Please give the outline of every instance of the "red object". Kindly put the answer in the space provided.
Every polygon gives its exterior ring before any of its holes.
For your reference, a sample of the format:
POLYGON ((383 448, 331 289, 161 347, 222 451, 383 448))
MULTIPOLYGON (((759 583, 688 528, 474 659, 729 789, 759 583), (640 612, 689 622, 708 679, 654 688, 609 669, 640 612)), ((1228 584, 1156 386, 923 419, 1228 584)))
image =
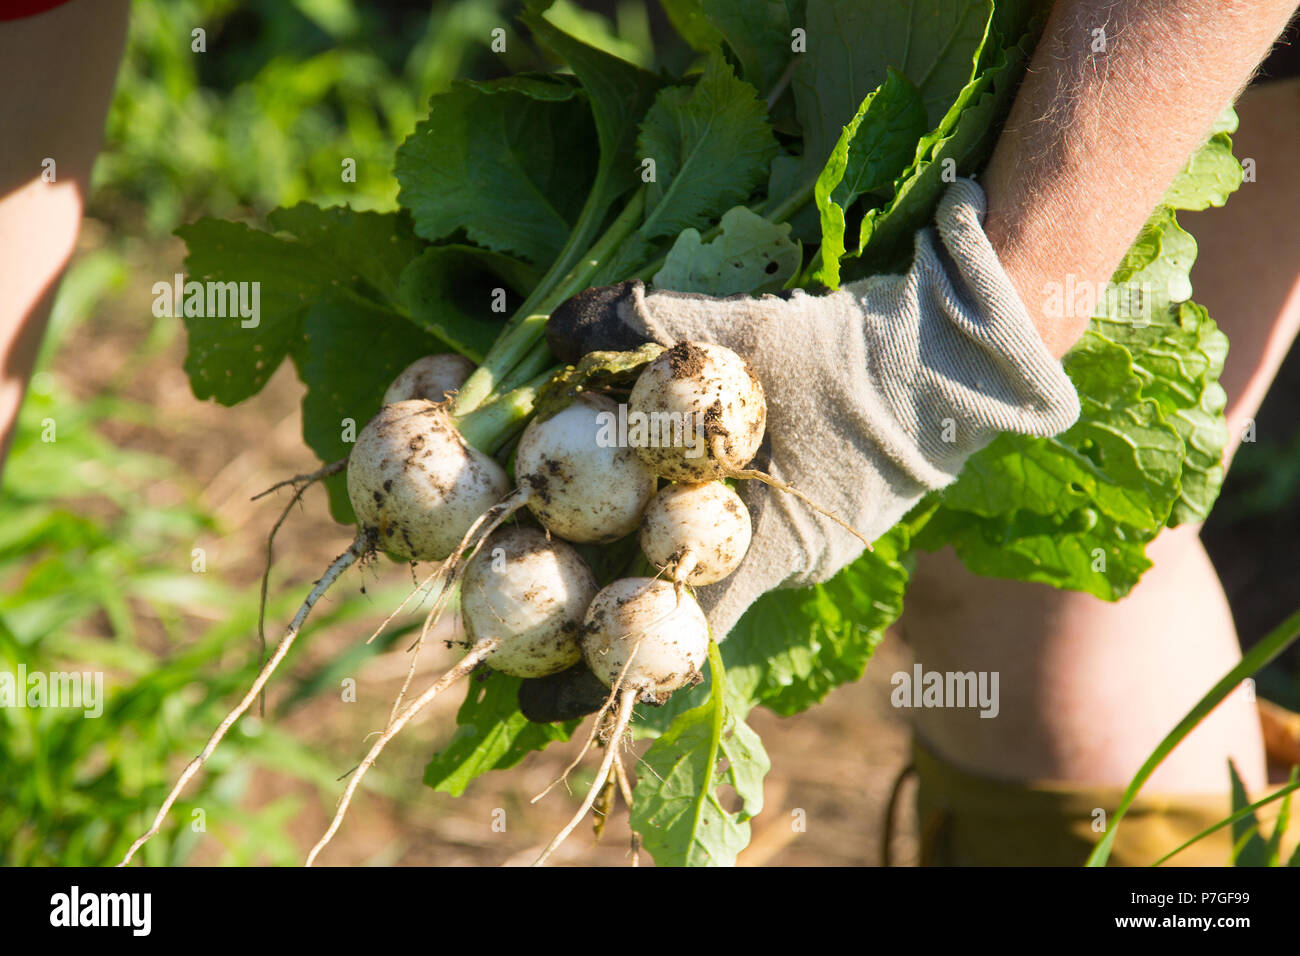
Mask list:
POLYGON ((0 0, 0 21, 15 20, 37 15, 70 2, 70 0, 0 0))

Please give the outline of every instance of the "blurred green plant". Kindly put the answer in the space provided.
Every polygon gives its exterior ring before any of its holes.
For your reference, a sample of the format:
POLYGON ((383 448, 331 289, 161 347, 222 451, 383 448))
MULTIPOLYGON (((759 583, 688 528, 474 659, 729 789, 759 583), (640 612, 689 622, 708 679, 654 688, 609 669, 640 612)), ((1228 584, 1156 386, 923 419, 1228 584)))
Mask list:
MULTIPOLYGON (((1153 750, 1127 786, 1111 818, 1110 825, 1087 859, 1085 866, 1099 867, 1107 864, 1119 825, 1143 786, 1162 762, 1202 720, 1246 679, 1255 675, 1300 638, 1300 609, 1297 609, 1247 652, 1186 714, 1153 750)), ((1245 806, 1245 794, 1234 767, 1230 766, 1232 785, 1233 812, 1229 817, 1205 830, 1157 861, 1156 866, 1198 840, 1227 825, 1234 825, 1234 848, 1231 862, 1237 865, 1252 865, 1240 861, 1250 836, 1258 831, 1258 821, 1253 818, 1241 824, 1249 812, 1274 800, 1285 797, 1298 787, 1294 775, 1290 784, 1253 805, 1245 806)), ((1274 856, 1289 823, 1289 798, 1284 805, 1284 814, 1269 842, 1274 856)))
POLYGON ((1286 511, 1300 488, 1300 429, 1287 438, 1244 443, 1233 460, 1231 475, 1234 481, 1234 494, 1221 500, 1220 505, 1227 519, 1236 520, 1267 518, 1286 511))
MULTIPOLYGON (((142 215, 148 232, 159 236, 200 214, 224 216, 245 208, 259 214, 308 199, 323 206, 346 203, 357 209, 395 209, 397 184, 392 174, 393 152, 425 113, 428 97, 463 75, 486 77, 543 67, 530 44, 514 41, 518 0, 452 0, 448 2, 305 0, 271 4, 232 0, 134 0, 126 52, 107 126, 105 148, 95 168, 92 214, 116 222, 133 222, 142 215), (507 30, 505 51, 491 49, 495 28, 507 30), (192 30, 203 29, 206 52, 192 51, 192 30), (356 182, 342 181, 344 160, 355 160, 356 182)), ((551 14, 574 34, 646 66, 655 59, 644 2, 623 0, 614 20, 562 0, 551 14)))
POLYGON ((1244 786, 1231 759, 1229 765, 1231 789, 1231 812, 1229 816, 1207 828, 1154 862, 1153 866, 1162 865, 1191 845, 1226 827, 1231 827, 1233 841, 1229 864, 1238 867, 1300 867, 1300 847, 1296 848, 1289 857, 1283 859, 1282 846, 1291 822, 1291 799, 1296 789, 1300 789, 1300 768, 1292 767, 1288 783, 1254 803, 1248 803, 1244 786), (1261 835, 1262 823, 1256 812, 1280 799, 1282 803, 1274 820, 1273 832, 1266 841, 1261 835))
MULTIPOLYGON (((256 671, 256 592, 234 590, 215 572, 193 573, 191 550, 200 535, 220 532, 191 490, 181 502, 151 505, 150 488, 161 482, 187 488, 187 479, 172 461, 118 447, 98 433, 104 421, 151 423, 156 413, 109 390, 83 402, 70 398, 47 367, 69 333, 126 284, 127 266, 119 254, 104 249, 80 259, 63 281, 37 376, 23 408, 0 496, 0 673, 102 672, 106 699, 101 717, 87 717, 81 709, 0 706, 0 865, 102 865, 116 862, 155 809, 175 773, 174 758, 189 758, 256 671)), ((337 768, 268 722, 246 719, 191 791, 163 836, 146 850, 150 864, 180 863, 198 843, 197 819, 223 846, 225 863, 298 863, 298 852, 281 825, 299 807, 296 799, 280 800, 252 814, 240 807, 255 766, 290 774, 318 787, 323 806, 335 793, 337 768)), ((332 664, 289 681, 277 720, 333 674, 332 664)), ((125 382, 178 332, 161 325, 116 375, 125 382)), ((370 612, 366 602, 340 602, 319 611, 313 627, 338 626, 370 612)), ((271 602, 269 621, 286 620, 301 598, 291 590, 271 602)), ((385 639, 347 654, 350 664, 382 651, 410 628, 399 628, 385 639)))

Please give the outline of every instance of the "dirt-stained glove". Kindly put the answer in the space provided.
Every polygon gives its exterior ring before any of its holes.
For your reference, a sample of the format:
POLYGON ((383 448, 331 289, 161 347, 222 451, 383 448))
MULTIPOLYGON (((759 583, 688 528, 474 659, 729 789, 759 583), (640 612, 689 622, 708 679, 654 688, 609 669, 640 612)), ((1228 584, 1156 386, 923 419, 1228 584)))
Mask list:
MULTIPOLYGON (((906 274, 853 282, 830 294, 717 298, 668 292, 648 292, 639 281, 585 291, 554 311, 547 328, 551 348, 565 362, 596 349, 628 349, 650 339, 668 346, 682 340, 717 342, 747 358, 764 386, 768 403, 767 442, 753 465, 794 486, 873 540, 894 525, 926 492, 953 482, 967 458, 1005 431, 1047 437, 1068 428, 1080 414, 1077 394, 1058 361, 1049 354, 983 231, 986 198, 977 183, 962 179, 950 186, 937 211, 935 226, 917 233, 914 263, 906 274)), ((728 579, 695 591, 717 639, 723 638, 754 600, 773 588, 803 586, 827 579, 862 553, 861 541, 793 496, 752 480, 738 483, 753 518, 753 541, 741 566, 728 579)))

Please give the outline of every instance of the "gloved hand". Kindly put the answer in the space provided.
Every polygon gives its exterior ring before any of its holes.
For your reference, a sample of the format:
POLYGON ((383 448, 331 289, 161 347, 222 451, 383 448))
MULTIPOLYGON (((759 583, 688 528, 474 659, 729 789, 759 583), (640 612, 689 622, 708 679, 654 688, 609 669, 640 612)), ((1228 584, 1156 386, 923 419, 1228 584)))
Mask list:
MULTIPOLYGON (((629 349, 651 339, 667 346, 681 340, 717 342, 747 358, 764 386, 768 403, 767 440, 753 465, 794 486, 872 540, 891 528, 925 493, 954 481, 967 458, 1005 431, 1048 437, 1069 427, 1079 415, 1078 396, 1058 361, 1049 354, 983 231, 986 198, 977 183, 962 179, 950 186, 937 211, 935 226, 917 233, 914 264, 905 275, 875 277, 846 285, 832 294, 718 298, 669 292, 648 292, 639 281, 588 290, 558 307, 547 323, 550 347, 563 362, 597 349, 629 349)), ((754 539, 742 564, 729 578, 695 592, 719 641, 760 594, 775 588, 803 586, 825 580, 862 553, 862 542, 794 497, 753 480, 737 483, 753 517, 754 539)))

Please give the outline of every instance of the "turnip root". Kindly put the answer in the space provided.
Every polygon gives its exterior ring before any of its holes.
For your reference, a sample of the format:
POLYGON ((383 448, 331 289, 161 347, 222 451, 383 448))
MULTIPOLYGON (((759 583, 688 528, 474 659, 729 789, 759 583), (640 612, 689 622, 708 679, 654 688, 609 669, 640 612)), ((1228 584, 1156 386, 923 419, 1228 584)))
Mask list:
POLYGON ((362 430, 351 453, 347 472, 349 496, 360 527, 375 530, 380 548, 402 560, 440 560, 448 556, 479 517, 509 490, 509 478, 497 462, 468 444, 457 431, 443 407, 423 398, 385 405, 362 430))
POLYGON ((656 486, 656 475, 638 456, 635 450, 602 441, 604 416, 617 416, 618 405, 603 395, 584 393, 565 409, 543 421, 533 420, 522 435, 516 452, 515 471, 520 489, 527 489, 527 504, 541 523, 558 536, 574 542, 610 542, 635 531, 645 507, 656 486))
POLYGON ((637 456, 633 449, 604 442, 604 415, 617 415, 617 404, 603 396, 589 393, 578 396, 572 404, 544 420, 533 419, 521 437, 515 453, 516 489, 493 505, 473 523, 448 558, 449 576, 454 581, 461 555, 491 533, 519 509, 527 505, 547 530, 569 541, 588 543, 611 542, 634 531, 657 483, 656 476, 637 456))
POLYGON ((638 446, 637 453, 659 475, 676 481, 699 482, 725 477, 745 467, 756 454, 763 438, 766 421, 766 404, 762 386, 747 362, 733 351, 717 344, 680 342, 648 364, 635 383, 628 402, 628 417, 638 413, 648 420, 679 421, 705 437, 703 449, 690 442, 638 446))
POLYGON ((688 595, 679 602, 671 584, 651 578, 629 578, 616 581, 601 590, 590 604, 583 625, 582 652, 591 671, 607 685, 634 689, 643 702, 661 704, 677 689, 697 682, 708 654, 709 630, 707 621, 697 602, 688 595))
POLYGON ((503 640, 486 660, 490 667, 516 677, 535 678, 555 673, 576 663, 582 657, 577 635, 585 613, 597 591, 596 579, 577 552, 570 546, 531 527, 505 527, 492 534, 466 567, 461 590, 461 610, 467 635, 474 643, 498 636, 503 640))
POLYGON ((423 399, 439 402, 448 401, 474 370, 474 362, 456 353, 444 353, 421 357, 411 364, 396 377, 383 396, 384 405, 415 399, 423 399))
POLYGON ((597 590, 593 574, 572 547, 531 528, 513 527, 499 530, 487 538, 465 570, 461 597, 465 628, 472 645, 465 658, 403 710, 394 713, 386 729, 351 778, 329 828, 308 855, 306 863, 310 866, 339 829, 358 784, 391 738, 441 692, 483 662, 507 674, 520 677, 538 677, 557 672, 575 663, 581 655, 578 636, 585 612, 597 590))
POLYGON ((708 656, 710 634, 706 618, 691 595, 680 598, 673 585, 651 578, 628 578, 613 582, 598 593, 588 609, 583 626, 582 648, 584 658, 593 673, 612 688, 611 699, 618 702, 606 752, 589 792, 574 817, 541 853, 533 865, 544 863, 588 813, 608 779, 636 700, 662 704, 672 692, 701 680, 701 670, 708 656))
POLYGON ((761 446, 766 424, 766 404, 761 383, 747 362, 732 350, 713 343, 679 342, 646 366, 633 387, 628 404, 628 415, 651 421, 681 422, 703 436, 703 442, 677 442, 637 446, 638 455, 661 477, 684 482, 702 482, 725 477, 757 480, 797 497, 814 510, 841 525, 871 549, 871 542, 844 520, 821 507, 796 488, 764 472, 746 467, 761 446))
POLYGON ((308 854, 304 865, 310 867, 337 831, 345 816, 352 797, 361 780, 390 740, 413 718, 445 689, 472 672, 496 646, 497 638, 474 646, 458 664, 448 671, 391 721, 354 772, 344 793, 329 828, 308 854))
POLYGON ((683 585, 700 586, 715 583, 735 571, 749 547, 752 532, 749 512, 737 494, 721 481, 691 484, 671 484, 660 490, 650 501, 643 516, 639 542, 648 561, 670 573, 679 590, 683 585))

